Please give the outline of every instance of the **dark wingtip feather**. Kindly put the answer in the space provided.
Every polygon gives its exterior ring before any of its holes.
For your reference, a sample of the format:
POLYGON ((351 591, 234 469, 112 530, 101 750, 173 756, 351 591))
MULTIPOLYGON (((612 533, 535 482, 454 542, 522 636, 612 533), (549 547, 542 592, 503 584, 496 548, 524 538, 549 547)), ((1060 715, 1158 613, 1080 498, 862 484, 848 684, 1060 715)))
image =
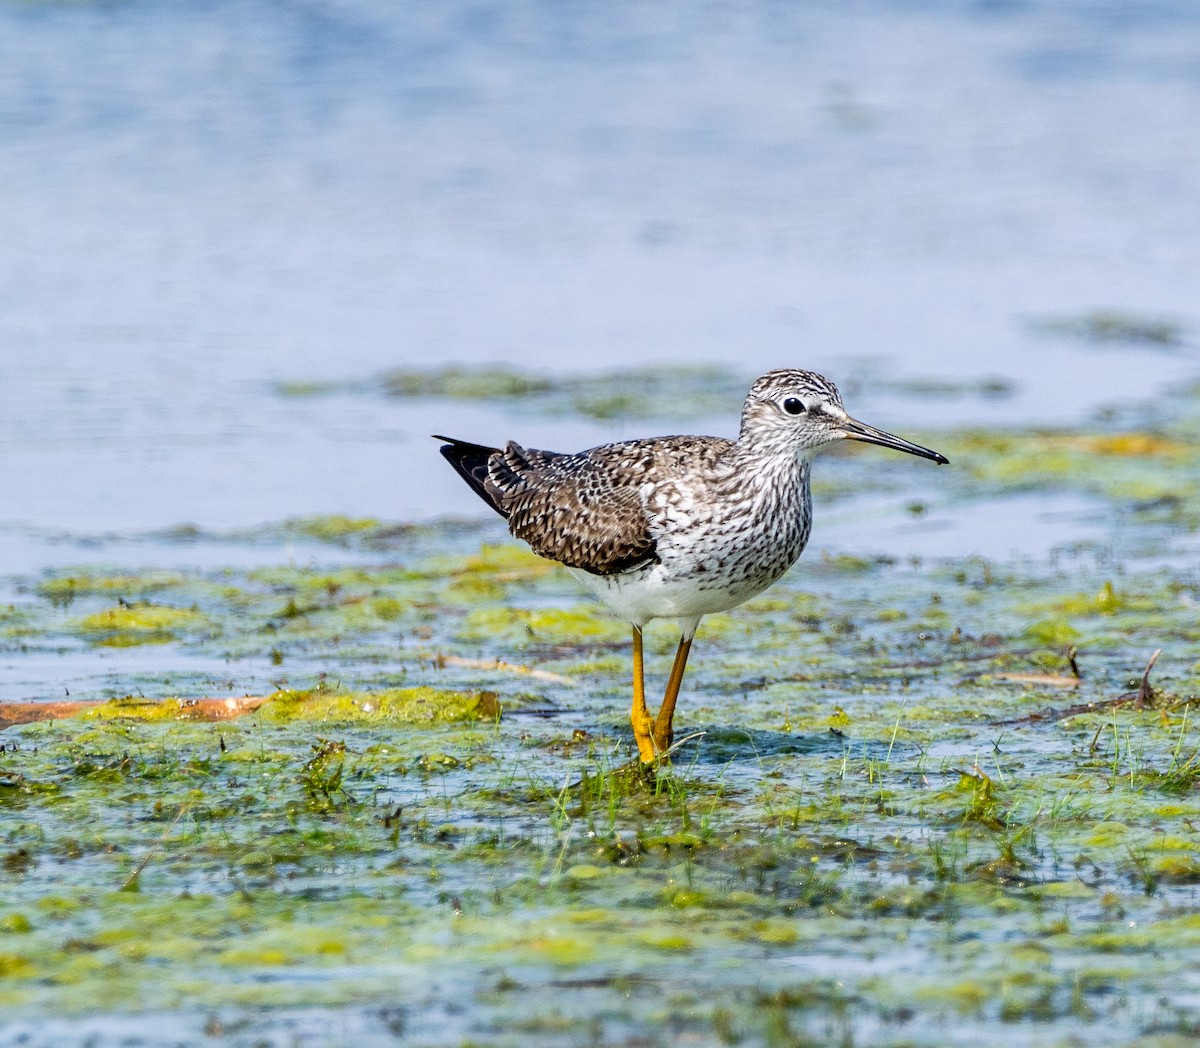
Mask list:
POLYGON ((445 442, 439 451, 479 497, 502 516, 507 517, 488 490, 485 483, 488 475, 488 462, 492 455, 497 453, 498 449, 463 441, 440 435, 434 435, 433 439, 445 442))

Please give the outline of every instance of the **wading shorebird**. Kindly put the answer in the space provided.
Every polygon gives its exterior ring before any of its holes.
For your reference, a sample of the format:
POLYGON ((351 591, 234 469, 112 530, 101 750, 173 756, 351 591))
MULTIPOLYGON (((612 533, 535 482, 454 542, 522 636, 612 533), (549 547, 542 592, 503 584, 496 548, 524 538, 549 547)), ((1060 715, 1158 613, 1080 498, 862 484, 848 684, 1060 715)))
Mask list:
POLYGON ((709 436, 668 436, 611 443, 573 454, 527 449, 511 441, 502 450, 441 436, 441 453, 480 497, 507 520, 510 532, 542 556, 561 563, 614 612, 632 625, 633 654, 632 726, 641 762, 652 763, 672 746, 674 710, 693 638, 703 616, 732 609, 774 584, 802 554, 811 530, 810 460, 818 450, 841 440, 863 441, 947 464, 945 456, 849 417, 834 383, 811 371, 785 369, 770 371, 755 381, 744 403, 737 441, 709 436), (642 629, 658 617, 678 620, 681 636, 660 709, 652 719, 645 700, 642 629))

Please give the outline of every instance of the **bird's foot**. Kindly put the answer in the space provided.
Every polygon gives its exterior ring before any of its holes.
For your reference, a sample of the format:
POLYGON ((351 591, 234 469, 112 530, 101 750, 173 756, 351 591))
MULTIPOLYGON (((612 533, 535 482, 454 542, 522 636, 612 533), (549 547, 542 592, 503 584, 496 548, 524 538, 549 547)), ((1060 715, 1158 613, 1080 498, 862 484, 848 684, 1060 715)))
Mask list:
POLYGON ((673 727, 669 724, 664 726, 656 722, 653 728, 652 735, 653 745, 657 756, 661 757, 666 755, 674 743, 674 734, 673 727))

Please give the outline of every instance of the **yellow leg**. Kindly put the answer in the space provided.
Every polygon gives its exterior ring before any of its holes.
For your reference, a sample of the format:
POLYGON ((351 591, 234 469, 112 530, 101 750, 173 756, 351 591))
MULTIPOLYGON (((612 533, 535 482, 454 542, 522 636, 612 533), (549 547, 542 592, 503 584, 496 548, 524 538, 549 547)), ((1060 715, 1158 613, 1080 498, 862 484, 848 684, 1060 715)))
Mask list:
POLYGON ((691 638, 681 638, 672 667, 663 701, 653 727, 653 741, 655 749, 659 752, 665 752, 670 746, 673 740, 673 715, 679 691, 685 670, 691 645, 691 638))
POLYGON ((641 763, 650 763, 655 760, 656 752, 652 736, 653 724, 645 699, 642 632, 641 628, 634 626, 632 634, 633 640, 633 700, 631 721, 641 763))

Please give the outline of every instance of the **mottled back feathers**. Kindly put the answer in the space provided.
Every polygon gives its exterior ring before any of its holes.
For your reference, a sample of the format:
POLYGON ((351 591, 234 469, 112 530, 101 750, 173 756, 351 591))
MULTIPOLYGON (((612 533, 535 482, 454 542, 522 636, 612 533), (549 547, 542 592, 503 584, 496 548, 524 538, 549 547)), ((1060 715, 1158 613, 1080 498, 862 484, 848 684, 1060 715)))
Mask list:
POLYGON ((540 555, 597 575, 619 573, 656 559, 654 527, 646 506, 656 487, 671 482, 695 483, 733 445, 719 438, 663 437, 605 445, 572 455, 524 448, 510 441, 504 449, 491 449, 439 436, 448 442, 441 452, 479 495, 508 520, 510 531, 540 555))

